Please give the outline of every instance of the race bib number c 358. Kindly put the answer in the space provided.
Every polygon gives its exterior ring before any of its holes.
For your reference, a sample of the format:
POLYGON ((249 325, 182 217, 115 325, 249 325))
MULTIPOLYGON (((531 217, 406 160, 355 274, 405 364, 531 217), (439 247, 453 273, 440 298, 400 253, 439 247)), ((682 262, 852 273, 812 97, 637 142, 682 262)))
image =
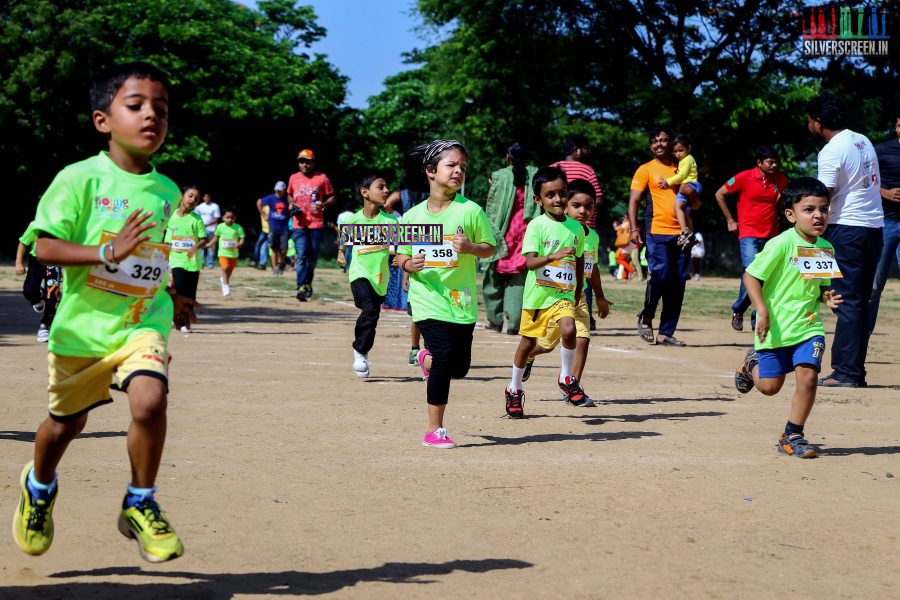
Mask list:
POLYGON ((839 269, 832 249, 824 248, 797 247, 798 255, 793 260, 797 267, 802 278, 807 280, 816 279, 822 279, 843 278, 839 269))
MULTIPOLYGON (((168 271, 169 244, 144 242, 136 248, 115 267, 108 267, 103 264, 97 265, 92 268, 85 285, 119 295, 144 298, 155 296, 168 271)), ((99 244, 104 244, 111 241, 116 235, 103 230, 99 244)))
POLYGON ((576 286, 576 265, 575 261, 563 259, 549 263, 545 266, 536 270, 536 283, 540 286, 553 288, 569 292, 574 291, 576 286))
POLYGON ((458 254, 452 245, 453 235, 444 235, 444 239, 443 244, 432 244, 419 246, 418 252, 425 252, 425 268, 454 268, 458 266, 458 254))

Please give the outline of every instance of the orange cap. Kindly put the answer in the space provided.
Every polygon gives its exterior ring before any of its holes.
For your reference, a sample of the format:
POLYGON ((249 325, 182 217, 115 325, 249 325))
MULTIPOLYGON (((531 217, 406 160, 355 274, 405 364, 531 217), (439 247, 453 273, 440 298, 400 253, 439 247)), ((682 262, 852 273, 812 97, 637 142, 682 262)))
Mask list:
POLYGON ((310 149, 304 149, 299 152, 297 159, 302 159, 315 160, 314 152, 310 149))

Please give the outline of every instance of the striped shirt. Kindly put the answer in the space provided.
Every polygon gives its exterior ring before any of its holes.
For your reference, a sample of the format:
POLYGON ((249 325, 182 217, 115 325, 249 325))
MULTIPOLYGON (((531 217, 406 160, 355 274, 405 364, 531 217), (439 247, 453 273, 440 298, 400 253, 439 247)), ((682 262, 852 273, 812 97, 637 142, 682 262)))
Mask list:
POLYGON ((552 167, 558 167, 565 173, 567 181, 571 182, 576 179, 584 179, 591 183, 595 191, 597 202, 597 207, 594 214, 593 223, 588 224, 591 228, 596 228, 596 218, 599 207, 602 201, 603 192, 600 186, 595 172, 593 168, 586 164, 578 161, 563 160, 549 165, 552 167))

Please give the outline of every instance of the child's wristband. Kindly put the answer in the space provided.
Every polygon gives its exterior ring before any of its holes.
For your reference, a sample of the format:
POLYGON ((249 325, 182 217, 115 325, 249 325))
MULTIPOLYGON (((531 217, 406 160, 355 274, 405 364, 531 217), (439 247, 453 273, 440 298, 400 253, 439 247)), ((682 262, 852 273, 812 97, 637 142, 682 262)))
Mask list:
POLYGON ((108 260, 106 257, 106 250, 110 245, 109 241, 99 246, 99 260, 105 265, 110 268, 116 268, 118 264, 113 260, 108 260))

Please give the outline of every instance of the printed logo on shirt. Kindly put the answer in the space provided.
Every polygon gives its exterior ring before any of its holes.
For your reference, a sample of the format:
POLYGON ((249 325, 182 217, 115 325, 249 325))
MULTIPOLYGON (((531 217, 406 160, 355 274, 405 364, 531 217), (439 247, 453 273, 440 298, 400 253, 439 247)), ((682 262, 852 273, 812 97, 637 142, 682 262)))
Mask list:
POLYGON ((126 218, 125 214, 129 209, 129 199, 124 199, 94 196, 95 211, 100 217, 107 218, 126 218))

